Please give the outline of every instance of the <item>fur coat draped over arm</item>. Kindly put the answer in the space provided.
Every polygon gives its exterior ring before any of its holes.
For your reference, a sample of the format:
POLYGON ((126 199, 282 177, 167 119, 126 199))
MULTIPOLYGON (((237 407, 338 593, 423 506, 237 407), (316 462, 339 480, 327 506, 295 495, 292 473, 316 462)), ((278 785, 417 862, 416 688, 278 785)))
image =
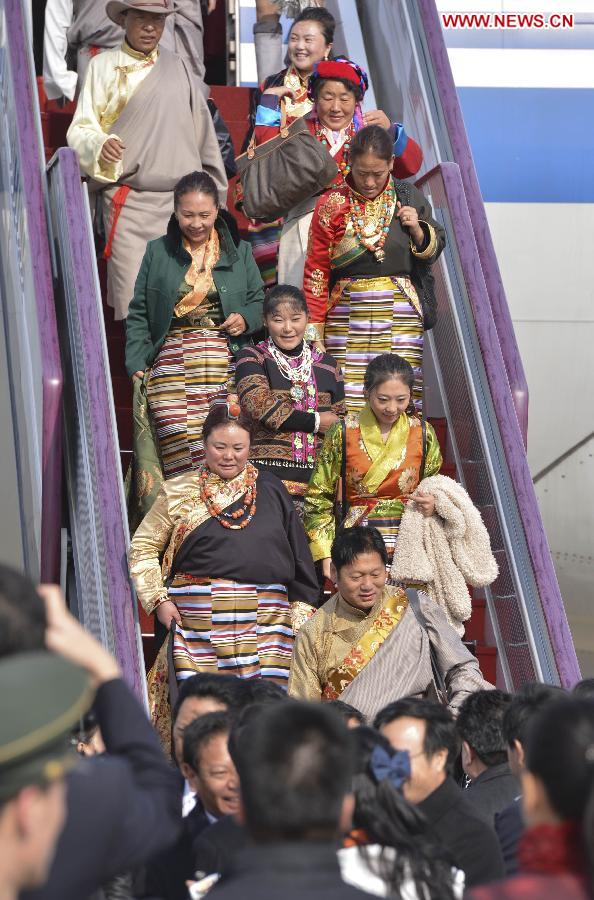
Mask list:
POLYGON ((451 624, 461 636, 465 633, 463 622, 469 619, 472 611, 471 599, 467 586, 483 587, 492 583, 498 575, 498 566, 491 549, 489 536, 480 514, 463 487, 451 478, 441 475, 434 475, 421 481, 416 491, 435 496, 435 513, 430 517, 424 517, 414 503, 407 503, 400 527, 391 572, 391 580, 398 582, 426 582, 429 596, 443 608, 451 624))

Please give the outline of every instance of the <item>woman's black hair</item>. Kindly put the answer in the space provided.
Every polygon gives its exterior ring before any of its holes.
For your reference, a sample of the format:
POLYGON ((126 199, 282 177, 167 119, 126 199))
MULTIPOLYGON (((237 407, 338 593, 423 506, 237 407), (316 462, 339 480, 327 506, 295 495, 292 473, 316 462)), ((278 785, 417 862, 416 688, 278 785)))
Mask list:
POLYGON ((397 378, 404 382, 412 393, 415 377, 413 368, 405 359, 395 354, 385 353, 377 356, 369 363, 366 369, 364 377, 364 390, 368 394, 381 384, 393 378, 397 378))
POLYGON ((351 163, 361 156, 369 153, 389 163, 394 155, 394 148, 392 138, 389 132, 383 127, 376 125, 370 125, 364 127, 358 131, 351 142, 350 153, 350 157, 351 163))
POLYGON ((401 897, 403 884, 412 877, 418 897, 430 897, 434 900, 450 900, 454 897, 451 862, 440 848, 430 843, 426 836, 426 823, 423 816, 386 777, 378 783, 371 769, 371 757, 376 747, 382 748, 390 757, 395 753, 389 742, 382 734, 365 725, 352 731, 356 748, 356 765, 353 787, 355 802, 353 827, 364 831, 370 843, 396 850, 395 855, 383 852, 379 858, 371 857, 364 847, 358 848, 369 868, 387 884, 389 896, 401 897))
POLYGON ((290 304, 292 308, 301 312, 308 313, 308 307, 303 292, 298 288, 289 284, 278 284, 267 291, 264 302, 263 309, 263 318, 272 315, 282 303, 286 303, 290 304))
POLYGON ((227 402, 212 406, 204 422, 202 429, 202 438, 204 445, 212 432, 219 426, 230 426, 234 425, 246 431, 252 440, 254 428, 254 421, 242 411, 237 417, 230 417, 227 402))
POLYGON ((200 193, 211 197, 217 209, 219 208, 219 195, 217 187, 214 181, 210 175, 203 171, 194 171, 182 177, 176 184, 174 188, 174 209, 177 209, 182 197, 189 193, 200 193))
POLYGON ((569 696, 546 705, 531 724, 526 745, 525 768, 542 782, 553 811, 561 820, 572 821, 581 826, 582 848, 585 858, 590 890, 594 896, 594 704, 592 700, 569 696))
POLYGON ((334 43, 334 35, 336 23, 334 17, 327 9, 319 7, 307 7, 299 13, 292 23, 289 33, 289 37, 293 27, 298 23, 306 21, 316 22, 319 26, 327 45, 334 43))

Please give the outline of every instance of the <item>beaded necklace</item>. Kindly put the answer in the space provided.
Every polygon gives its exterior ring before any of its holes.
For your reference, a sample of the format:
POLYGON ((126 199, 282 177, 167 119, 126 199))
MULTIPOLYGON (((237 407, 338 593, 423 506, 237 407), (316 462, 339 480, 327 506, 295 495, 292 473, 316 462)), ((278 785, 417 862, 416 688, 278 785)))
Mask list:
MULTIPOLYGON (((346 137, 342 146, 342 158, 337 164, 342 175, 342 178, 345 179, 351 170, 349 161, 351 141, 355 133, 355 128, 354 121, 351 121, 345 130, 346 137)), ((321 123, 319 119, 316 119, 315 130, 315 137, 330 151, 330 144, 324 127, 321 123)))
POLYGON ((312 361, 312 353, 309 345, 305 340, 303 343, 303 349, 299 356, 290 358, 295 360, 295 365, 291 365, 288 357, 284 355, 271 338, 268 338, 268 350, 275 361, 279 370, 284 377, 292 383, 292 386, 289 393, 293 400, 299 400, 303 399, 304 393, 304 387, 310 379, 311 375, 312 361))
POLYGON ((246 490, 244 496, 244 503, 242 507, 230 513, 224 511, 215 500, 215 492, 208 482, 209 476, 212 474, 206 465, 202 465, 198 474, 200 498, 205 505, 210 515, 218 521, 222 527, 232 530, 240 530, 246 527, 252 519, 256 511, 256 498, 257 494, 256 481, 258 473, 256 468, 249 462, 245 470, 245 482, 246 490), (243 518, 240 523, 234 525, 232 520, 243 518))
MULTIPOLYGON (((311 413, 316 412, 318 405, 317 387, 313 373, 313 361, 318 362, 321 357, 320 352, 304 340, 302 353, 295 357, 286 357, 270 337, 267 342, 267 349, 277 366, 281 375, 291 383, 289 394, 295 410, 311 413), (291 364, 294 359, 296 364, 291 364)), ((292 437, 293 453, 293 458, 295 462, 313 465, 315 461, 315 435, 311 433, 294 432, 292 437)))
POLYGON ((359 199, 359 195, 350 187, 349 193, 350 219, 357 239, 364 248, 373 253, 378 263, 384 262, 385 257, 384 244, 385 244, 394 212, 396 195, 395 188, 391 175, 382 194, 372 200, 359 199))

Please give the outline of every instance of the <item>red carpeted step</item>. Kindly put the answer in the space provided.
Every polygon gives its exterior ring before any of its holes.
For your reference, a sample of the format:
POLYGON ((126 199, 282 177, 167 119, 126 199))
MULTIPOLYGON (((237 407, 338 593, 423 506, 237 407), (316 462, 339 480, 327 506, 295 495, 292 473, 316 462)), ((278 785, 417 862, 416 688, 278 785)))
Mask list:
MULTIPOLYGON (((213 85, 211 89, 211 97, 219 109, 231 135, 236 156, 239 155, 248 129, 252 89, 239 87, 225 87, 213 85)), ((247 221, 243 215, 236 210, 234 205, 236 178, 230 180, 228 195, 228 208, 236 218, 240 229, 244 234, 247 227, 247 221)))
POLYGON ((434 429, 440 447, 442 451, 442 455, 445 457, 446 453, 447 439, 447 420, 444 418, 438 418, 430 417, 429 421, 434 429))
POLYGON ((457 479, 457 474, 455 464, 447 460, 443 464, 440 470, 440 474, 451 478, 455 480, 457 479))
POLYGON ((125 366, 125 335, 122 328, 118 333, 107 334, 107 342, 112 376, 122 376, 129 380, 127 374, 125 366))
MULTIPOLYGON (((145 633, 144 628, 142 630, 142 651, 144 655, 144 665, 147 676, 150 671, 157 657, 157 649, 155 646, 155 636, 152 631, 145 633)), ((141 615, 146 615, 143 611, 141 615)), ((151 622, 151 628, 153 627, 151 622)))
POLYGON ((497 649, 493 646, 478 645, 474 651, 475 655, 478 659, 481 671, 485 679, 492 684, 496 684, 497 680, 497 649))
POLYGON ((486 600, 478 598, 473 598, 472 605, 472 615, 469 621, 465 622, 465 632, 464 639, 470 641, 476 641, 479 643, 484 643, 485 637, 485 628, 486 600))
MULTIPOLYGON (((112 371, 112 383, 114 398, 116 409, 131 409, 132 405, 132 400, 133 390, 131 380, 125 375, 113 375, 112 371)), ((127 446, 122 449, 130 449, 127 446)), ((111 363, 111 352, 110 354, 110 365, 111 363)))
POLYGON ((116 406, 116 417, 119 441, 121 451, 131 451, 133 444, 133 434, 132 409, 131 405, 127 407, 116 406))

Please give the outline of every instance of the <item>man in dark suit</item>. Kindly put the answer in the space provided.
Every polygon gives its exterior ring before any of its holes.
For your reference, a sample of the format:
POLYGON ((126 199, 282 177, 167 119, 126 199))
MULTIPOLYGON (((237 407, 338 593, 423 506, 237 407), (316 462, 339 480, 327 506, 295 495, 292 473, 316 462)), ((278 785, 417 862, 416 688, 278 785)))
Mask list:
MULTIPOLYGON (((222 878, 226 876, 231 868, 234 854, 245 848, 249 841, 246 830, 234 815, 225 815, 205 829, 193 843, 194 855, 194 870, 205 877, 215 873, 222 878)), ((233 760, 238 735, 240 735, 242 726, 266 706, 288 701, 287 693, 278 685, 270 681, 261 679, 242 680, 243 690, 242 695, 244 704, 229 742, 229 752, 233 760)))
POLYGON ((467 887, 490 882, 502 877, 504 873, 501 851, 493 828, 480 818, 450 775, 459 746, 454 719, 449 711, 442 706, 422 699, 405 698, 388 705, 376 715, 374 724, 396 749, 409 752, 411 762, 411 776, 403 785, 404 798, 418 807, 428 822, 427 837, 448 851, 453 865, 465 872, 467 887))
POLYGON ((502 728, 503 716, 511 701, 511 695, 499 690, 477 692, 468 696, 461 705, 456 724, 462 743, 462 767, 471 782, 466 792, 466 798, 477 814, 489 824, 494 825, 495 815, 513 802, 520 792, 520 783, 513 774, 508 763, 506 745, 502 728))
POLYGON ((209 893, 209 900, 294 900, 362 900, 370 895, 342 882, 336 851, 336 837, 349 830, 353 807, 351 788, 354 767, 352 736, 336 712, 319 705, 288 701, 262 708, 242 726, 233 751, 241 783, 242 814, 251 842, 250 848, 234 855, 231 871, 209 893))
POLYGON ((106 755, 85 759, 67 776, 66 824, 59 839, 48 880, 43 887, 20 895, 20 900, 84 900, 117 874, 135 867, 176 838, 181 822, 177 775, 164 756, 155 733, 142 708, 123 681, 117 662, 68 612, 59 588, 49 587, 40 590, 45 599, 45 604, 28 578, 4 566, 0 566, 0 655, 7 656, 32 648, 33 639, 39 649, 46 648, 85 669, 97 688, 95 711, 107 751, 106 755))
MULTIPOLYGON (((546 705, 564 695, 563 689, 555 686, 537 683, 530 683, 523 686, 512 699, 503 716, 502 729, 507 751, 508 762, 512 772, 519 781, 524 767, 524 749, 531 724, 536 716, 546 705)), ((504 860, 506 875, 510 876, 518 873, 518 845, 524 830, 520 790, 511 803, 495 815, 495 829, 500 842, 504 860)))
POLYGON ((234 764, 229 754, 228 741, 233 719, 231 712, 219 711, 205 714, 186 725, 183 734, 181 770, 189 785, 190 790, 201 800, 184 819, 183 830, 176 844, 159 854, 147 865, 144 884, 139 896, 158 897, 162 900, 186 900, 187 894, 186 881, 193 879, 196 871, 195 859, 195 844, 202 834, 220 822, 236 814, 239 809, 239 781, 234 764))

